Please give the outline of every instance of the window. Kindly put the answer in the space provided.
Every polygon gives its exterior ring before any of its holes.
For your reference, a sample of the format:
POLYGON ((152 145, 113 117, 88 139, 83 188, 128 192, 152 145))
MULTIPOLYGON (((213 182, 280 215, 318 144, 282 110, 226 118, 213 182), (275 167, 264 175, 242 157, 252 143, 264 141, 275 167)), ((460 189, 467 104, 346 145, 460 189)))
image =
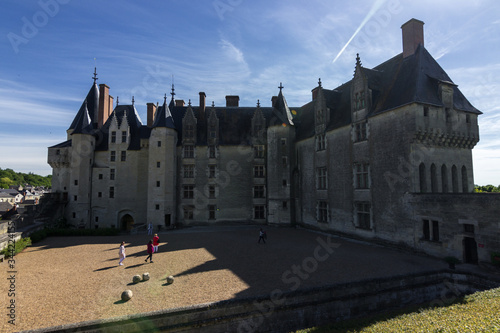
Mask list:
POLYGON ((194 156, 194 146, 192 145, 185 145, 184 148, 184 158, 193 158, 194 156))
POLYGON ((122 131, 122 143, 128 142, 127 141, 127 131, 122 131))
POLYGON ((437 175, 436 168, 435 164, 432 164, 431 167, 430 172, 431 170, 431 191, 432 193, 436 193, 438 192, 437 185, 437 175))
POLYGON ((161 164, 158 160, 157 163, 157 168, 160 168, 161 164))
POLYGON ((190 138, 194 137, 194 129, 193 125, 185 125, 185 134, 186 138, 190 138))
POLYGON ((328 205, 326 201, 318 201, 317 212, 317 220, 318 222, 327 223, 328 221, 328 205))
POLYGON ((355 188, 360 189, 368 189, 369 187, 369 164, 364 163, 366 164, 355 164, 355 188))
POLYGON ((466 114, 466 123, 470 123, 470 115, 468 114, 466 114))
POLYGON ((355 94, 355 110, 360 110, 365 108, 365 92, 363 91, 360 92, 355 94))
POLYGON ((263 205, 258 205, 254 206, 254 219, 265 219, 265 206, 263 205))
POLYGON ((110 161, 113 162, 116 160, 116 151, 110 151, 110 161))
POLYGON ((282 186, 285 187, 287 186, 287 181, 288 180, 284 179, 282 181, 282 186))
POLYGON ((209 205, 208 208, 209 213, 209 217, 207 217, 211 220, 214 220, 215 218, 216 206, 214 205, 209 205))
POLYGON ((464 224, 463 226, 465 234, 466 233, 470 233, 474 234, 475 233, 475 229, 474 225, 470 224, 464 224))
POLYGON ((318 151, 325 150, 326 148, 326 136, 325 134, 321 134, 316 136, 316 150, 318 151))
POLYGON ((156 187, 160 187, 160 181, 156 181, 156 187))
POLYGON ((215 187, 214 185, 210 185, 209 188, 209 198, 211 199, 215 199, 215 187))
POLYGON ((439 241, 439 222, 434 220, 423 219, 423 225, 422 223, 423 229, 423 238, 424 240, 433 241, 439 241))
POLYGON ((317 186, 316 188, 320 190, 328 189, 327 188, 327 171, 326 167, 316 168, 316 175, 317 179, 316 182, 317 186))
POLYGON ((216 166, 214 165, 209 165, 209 178, 215 178, 216 174, 216 166))
POLYGON ((58 148, 56 151, 56 155, 60 155, 60 151, 58 148))
POLYGON ((439 242, 439 226, 438 221, 432 221, 432 232, 433 230, 432 240, 437 242, 438 240, 439 242))
POLYGON ((74 201, 77 201, 77 196, 75 194, 74 198, 74 201))
POLYGON ((215 139, 217 137, 216 133, 217 135, 216 127, 212 126, 211 125, 209 132, 209 136, 211 139, 215 139))
POLYGON ((98 192, 98 198, 101 198, 102 196, 102 192, 98 192))
POLYGON ((367 140, 367 128, 366 123, 364 120, 363 122, 357 123, 355 125, 355 142, 358 142, 367 140))
POLYGON ((109 198, 114 198, 114 187, 110 187, 109 190, 109 198))
POLYGON ((183 190, 183 198, 186 199, 193 199, 194 197, 194 186, 192 185, 184 185, 183 190))
POLYGON ((158 204, 155 205, 155 210, 159 210, 160 209, 160 205, 158 204))
POLYGON ((468 187, 468 181, 467 170, 465 166, 462 166, 461 172, 462 174, 462 191, 463 193, 467 193, 469 192, 468 187))
POLYGON ((103 178, 103 174, 99 174, 98 177, 99 180, 102 180, 103 178))
POLYGON ((355 204, 356 210, 357 225, 359 228, 366 229, 371 229, 370 222, 371 218, 371 214, 370 211, 371 207, 370 203, 366 202, 359 202, 355 204))
POLYGON ((262 165, 257 165, 253 167, 254 171, 254 177, 257 178, 263 178, 264 176, 264 166, 262 165))
POLYGON ((425 164, 423 163, 422 162, 419 166, 419 176, 420 188, 420 192, 423 193, 427 192, 427 186, 426 175, 425 164))
POLYGON ((264 198, 265 196, 265 189, 264 185, 257 185, 255 186, 254 187, 254 198, 264 198))
POLYGON ((254 146, 254 157, 257 158, 264 158, 264 145, 258 145, 254 146))
POLYGON ((287 149, 286 138, 282 138, 281 141, 281 149, 282 155, 286 155, 287 153, 287 149))
POLYGON ((111 143, 116 143, 116 131, 112 131, 111 134, 111 143))
POLYGON ((282 156, 282 164, 283 168, 286 168, 287 166, 287 158, 286 156, 282 156))
POLYGON ((72 214, 72 218, 76 218, 76 214, 74 211, 72 214))
POLYGON ((115 178, 115 169, 110 169, 110 180, 114 180, 115 178))
POLYGON ((429 115, 429 107, 425 106, 424 105, 423 113, 424 117, 428 117, 429 115))
POLYGON ((121 161, 126 161, 126 151, 121 151, 121 161))
POLYGON ((194 178, 194 165, 188 164, 186 165, 184 165, 184 178, 194 178))
POLYGON ((425 220, 424 218, 423 223, 423 239, 428 240, 430 240, 430 229, 429 220, 425 220))
POLYGON ((451 121, 451 112, 450 108, 445 108, 445 118, 447 123, 451 121))
POLYGON ((441 168, 441 173, 442 191, 444 193, 448 193, 448 181, 447 168, 445 164, 443 164, 441 168))
POLYGON ((163 143, 161 141, 157 141, 157 147, 161 147, 161 143, 163 143))
POLYGON ((192 206, 184 206, 183 211, 184 219, 187 220, 192 220, 194 216, 194 207, 192 206))
POLYGON ((458 193, 458 171, 456 166, 454 164, 452 167, 452 187, 453 193, 458 193))
POLYGON ((78 181, 76 178, 74 181, 74 185, 77 186, 78 186, 78 181))
POLYGON ((209 146, 209 158, 214 158, 216 157, 216 153, 215 146, 209 146))
POLYGON ((287 209, 287 205, 288 207, 287 202, 288 201, 283 201, 282 203, 282 207, 283 209, 287 209))

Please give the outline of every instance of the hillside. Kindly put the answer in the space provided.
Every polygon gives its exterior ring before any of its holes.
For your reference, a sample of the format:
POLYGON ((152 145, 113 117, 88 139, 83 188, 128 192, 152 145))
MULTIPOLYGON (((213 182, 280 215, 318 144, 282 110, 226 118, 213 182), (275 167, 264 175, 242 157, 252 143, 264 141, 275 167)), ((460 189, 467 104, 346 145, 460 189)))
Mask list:
POLYGON ((47 188, 51 188, 52 175, 46 176, 42 176, 31 173, 25 174, 27 173, 16 172, 11 169, 0 169, 0 188, 8 188, 12 185, 23 185, 28 184, 34 186, 43 186, 47 188))

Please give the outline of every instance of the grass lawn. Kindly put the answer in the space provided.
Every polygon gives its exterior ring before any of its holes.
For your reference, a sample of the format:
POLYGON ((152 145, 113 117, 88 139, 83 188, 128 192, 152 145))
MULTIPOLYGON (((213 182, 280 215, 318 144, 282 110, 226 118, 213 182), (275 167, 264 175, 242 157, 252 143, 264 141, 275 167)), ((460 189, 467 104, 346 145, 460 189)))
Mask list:
POLYGON ((452 305, 440 307, 423 309, 407 309, 403 311, 389 313, 363 319, 352 320, 321 327, 316 327, 296 332, 299 333, 311 333, 330 332, 334 333, 361 332, 413 332, 500 332, 500 288, 496 288, 487 291, 479 292, 464 297, 452 305))

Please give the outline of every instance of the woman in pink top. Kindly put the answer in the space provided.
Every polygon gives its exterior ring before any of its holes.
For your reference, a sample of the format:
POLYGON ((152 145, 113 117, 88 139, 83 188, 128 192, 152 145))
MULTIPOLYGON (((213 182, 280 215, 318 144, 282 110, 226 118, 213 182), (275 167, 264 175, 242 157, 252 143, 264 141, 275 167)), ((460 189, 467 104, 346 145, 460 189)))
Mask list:
POLYGON ((150 259, 150 263, 153 263, 152 259, 153 251, 154 253, 153 243, 151 239, 147 245, 147 250, 148 256, 145 260, 146 263, 148 259, 150 259))

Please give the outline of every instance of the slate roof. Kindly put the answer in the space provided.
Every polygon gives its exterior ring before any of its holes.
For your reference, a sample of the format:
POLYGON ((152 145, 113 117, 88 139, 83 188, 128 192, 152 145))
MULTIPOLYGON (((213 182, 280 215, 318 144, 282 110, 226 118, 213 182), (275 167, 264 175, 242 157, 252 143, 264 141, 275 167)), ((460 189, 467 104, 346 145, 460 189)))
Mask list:
POLYGON ((87 112, 90 118, 90 123, 95 125, 98 121, 97 116, 98 112, 99 96, 99 89, 96 83, 94 82, 89 91, 72 123, 68 129, 76 129, 77 125, 81 120, 84 116, 82 114, 84 111, 84 106, 86 102, 86 106, 87 112))
MULTIPOLYGON (((414 54, 403 59, 402 53, 371 69, 361 67, 362 73, 368 81, 368 86, 372 91, 372 101, 368 116, 369 117, 412 103, 421 103, 440 107, 444 106, 438 94, 438 86, 440 82, 447 82, 453 86, 454 93, 453 103, 454 109, 477 114, 483 113, 476 109, 465 97, 451 79, 424 47, 420 44, 414 54)), ((323 93, 326 100, 326 105, 330 110, 330 120, 326 130, 328 131, 351 124, 351 91, 352 79, 333 90, 323 89, 323 93)), ((314 109, 314 100, 301 107, 300 115, 296 121, 297 129, 297 139, 299 140, 315 136, 314 109)))
POLYGON ((157 112, 156 112, 154 121, 152 126, 153 128, 158 127, 162 127, 171 128, 175 129, 174 121, 173 120, 169 107, 166 102, 166 97, 165 97, 163 106, 158 108, 157 112))

